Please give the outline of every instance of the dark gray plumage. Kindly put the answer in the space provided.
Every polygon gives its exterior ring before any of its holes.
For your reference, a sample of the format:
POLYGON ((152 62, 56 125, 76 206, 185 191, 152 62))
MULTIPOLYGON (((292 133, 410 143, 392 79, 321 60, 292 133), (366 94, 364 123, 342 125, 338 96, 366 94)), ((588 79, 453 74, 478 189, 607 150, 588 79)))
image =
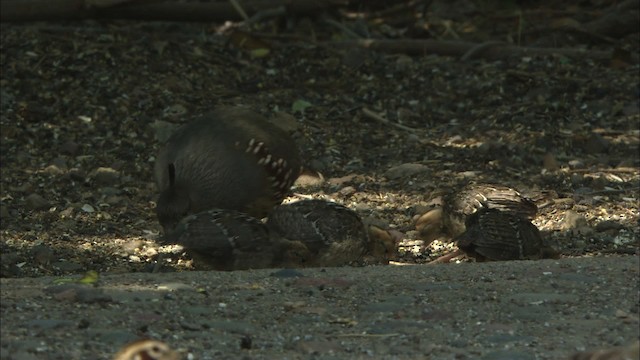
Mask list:
POLYGON ((182 219, 172 231, 165 235, 163 242, 182 245, 189 254, 197 261, 218 270, 235 270, 266 268, 274 266, 274 255, 276 251, 265 226, 261 221, 250 216, 233 210, 223 209, 214 209, 187 216, 182 219))
POLYGON ((374 231, 364 224, 360 217, 353 211, 342 205, 322 200, 304 200, 276 207, 267 220, 267 226, 272 235, 298 244, 298 248, 306 249, 297 251, 298 258, 288 259, 289 262, 299 262, 299 266, 338 266, 358 263, 366 258, 370 262, 387 262, 391 252, 395 252, 395 244, 389 235, 384 236, 386 232, 376 228, 374 231))
POLYGON ((199 117, 179 129, 171 136, 158 155, 154 169, 157 186, 160 191, 156 211, 161 224, 168 233, 183 216, 214 208, 221 208, 242 211, 256 217, 265 217, 273 207, 281 202, 300 173, 301 166, 297 148, 290 136, 258 114, 248 109, 233 107, 221 107, 209 114, 199 117))
POLYGON ((555 251, 545 245, 537 227, 527 219, 516 214, 493 209, 482 208, 471 215, 466 220, 466 231, 459 235, 454 239, 459 249, 480 261, 487 260, 513 260, 536 259, 555 256, 555 251))
POLYGON ((277 206, 270 215, 266 225, 259 220, 246 214, 234 210, 224 209, 213 209, 190 215, 182 219, 163 239, 164 244, 181 244, 199 267, 220 270, 235 270, 280 267, 340 266, 356 264, 386 263, 396 252, 395 241, 389 233, 377 227, 366 226, 355 212, 339 204, 320 200, 305 200, 289 204, 277 206))
POLYGON ((490 184, 470 184, 458 191, 454 191, 442 197, 442 205, 431 210, 418 218, 415 225, 420 237, 427 245, 439 238, 450 240, 465 232, 467 218, 479 210, 484 208, 493 209, 527 219, 534 219, 537 213, 537 207, 533 201, 523 196, 516 190, 506 186, 490 184))

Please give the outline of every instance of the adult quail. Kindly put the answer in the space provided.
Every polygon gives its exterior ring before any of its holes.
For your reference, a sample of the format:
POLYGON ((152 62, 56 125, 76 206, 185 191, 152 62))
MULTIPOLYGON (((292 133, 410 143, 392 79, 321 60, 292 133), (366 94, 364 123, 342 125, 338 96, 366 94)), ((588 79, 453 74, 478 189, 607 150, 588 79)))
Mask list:
POLYGON ((280 203, 300 173, 300 158, 295 144, 290 136, 258 114, 248 109, 236 107, 221 107, 208 114, 197 118, 176 131, 159 152, 154 168, 155 178, 160 194, 157 203, 156 211, 160 223, 168 233, 183 216, 214 208, 238 210, 256 217, 265 217, 272 207, 280 203))
POLYGON ((395 244, 389 235, 384 236, 384 231, 377 228, 368 229, 361 219, 358 214, 344 206, 332 202, 321 200, 304 200, 276 207, 268 218, 266 225, 274 237, 300 245, 297 251, 287 253, 299 255, 297 259, 283 259, 283 262, 293 263, 297 260, 297 266, 339 266, 358 263, 366 259, 369 262, 388 262, 388 258, 395 250, 395 244))
POLYGON ((516 190, 506 186, 490 184, 470 184, 457 191, 452 192, 442 197, 442 205, 427 212, 417 219, 416 226, 420 237, 426 246, 438 238, 445 238, 449 240, 465 232, 466 227, 465 223, 468 217, 480 209, 485 208, 494 209, 513 214, 526 219, 534 219, 537 213, 537 207, 533 201, 523 196, 516 190))
POLYGON ((544 244, 538 228, 527 219, 518 215, 496 209, 481 208, 465 220, 466 231, 457 236, 454 240, 460 250, 479 261, 521 260, 530 259, 537 259, 555 256, 555 251, 544 244))
POLYGON ((182 246, 198 265, 202 267, 226 271, 265 268, 272 267, 274 263, 274 255, 277 251, 269 236, 266 226, 259 220, 243 213, 234 210, 224 209, 212 209, 188 216, 182 219, 175 228, 164 236, 164 243, 178 244, 182 246))

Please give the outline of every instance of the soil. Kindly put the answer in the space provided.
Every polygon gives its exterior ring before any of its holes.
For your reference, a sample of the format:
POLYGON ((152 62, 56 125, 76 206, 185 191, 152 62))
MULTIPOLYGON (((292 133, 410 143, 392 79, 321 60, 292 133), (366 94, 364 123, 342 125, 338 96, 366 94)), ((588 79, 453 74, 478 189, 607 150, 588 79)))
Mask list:
MULTIPOLYGON (((638 306, 640 89, 638 31, 608 40, 581 37, 561 27, 549 32, 523 32, 522 45, 585 49, 584 58, 561 55, 508 56, 492 61, 473 56, 462 59, 434 54, 410 55, 333 46, 332 39, 344 39, 346 30, 321 19, 291 16, 285 21, 266 21, 245 32, 221 32, 220 24, 90 20, 77 22, 3 23, 0 29, 1 222, 2 358, 101 358, 135 336, 160 338, 193 358, 284 358, 315 357, 553 359, 581 349, 626 344, 638 338, 638 306), (156 191, 151 170, 159 145, 177 125, 220 104, 247 106, 264 114, 295 136, 305 160, 306 175, 294 187, 291 199, 316 197, 334 200, 383 225, 401 238, 395 263, 412 266, 374 266, 299 270, 305 277, 283 278, 271 276, 277 269, 231 273, 195 272, 199 265, 157 243, 160 228, 154 214, 156 191), (424 265, 453 246, 437 242, 426 248, 416 236, 412 218, 425 212, 440 193, 470 181, 493 182, 515 187, 536 200, 541 212, 534 222, 562 259, 478 265, 461 258, 458 265, 424 265), (65 296, 46 290, 54 279, 76 277, 95 270, 101 279, 88 295, 74 288, 65 296), (598 50, 613 54, 605 61, 588 55, 598 50), (251 338, 251 349, 238 350, 241 337, 251 338)), ((491 16, 479 11, 448 21, 434 21, 426 33, 397 25, 344 21, 345 26, 368 31, 371 37, 397 38, 419 36, 452 41, 463 34, 465 41, 516 40, 513 17, 491 16)), ((572 10, 522 8, 529 25, 547 24, 567 16, 584 22, 606 11, 606 2, 583 3, 572 10)))
POLYGON ((271 269, 228 272, 133 273, 102 276, 94 285, 58 284, 60 277, 2 279, 2 359, 84 359, 107 358, 125 343, 141 337, 159 338, 188 359, 509 359, 562 359, 577 351, 627 344, 638 338, 638 258, 633 256, 485 263, 467 263, 432 266, 425 265, 318 268, 279 270, 271 269))

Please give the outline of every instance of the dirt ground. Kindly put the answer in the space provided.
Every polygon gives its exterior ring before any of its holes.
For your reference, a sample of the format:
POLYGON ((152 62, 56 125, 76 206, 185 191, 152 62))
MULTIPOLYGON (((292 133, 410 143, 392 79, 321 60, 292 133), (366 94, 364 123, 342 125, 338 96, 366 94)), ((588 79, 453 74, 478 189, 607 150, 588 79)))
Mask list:
MULTIPOLYGON (((93 349, 103 356, 132 336, 156 336, 199 358, 295 358, 315 354, 319 358, 367 357, 410 358, 418 353, 429 358, 550 359, 584 348, 626 344, 637 338, 640 159, 640 69, 638 58, 640 34, 636 32, 605 41, 560 29, 545 33, 525 27, 519 42, 532 47, 583 48, 586 55, 506 56, 499 59, 406 54, 333 46, 348 31, 320 18, 294 17, 259 25, 260 43, 253 35, 233 36, 219 32, 221 24, 91 20, 76 22, 2 23, 0 30, 0 108, 1 198, 2 358, 86 358, 93 349), (309 286, 268 276, 276 270, 230 273, 203 273, 183 255, 157 256, 169 251, 156 243, 160 228, 154 216, 156 191, 151 170, 159 144, 176 125, 219 104, 250 106, 293 133, 300 147, 309 173, 322 174, 322 181, 305 179, 294 186, 292 198, 319 197, 335 200, 401 234, 396 263, 416 265, 334 269, 304 269, 305 279, 323 278, 309 286), (534 222, 563 257, 558 261, 474 264, 465 259, 441 270, 423 264, 452 247, 438 242, 424 249, 413 228, 413 217, 424 212, 437 194, 470 180, 512 185, 537 201, 541 214, 534 222), (43 289, 53 278, 78 276, 96 270, 109 299, 59 300, 43 289), (266 309, 279 302, 279 316, 255 320, 241 320, 244 310, 266 309), (246 353, 237 353, 238 334, 253 336, 254 347, 246 353), (183 284, 187 291, 158 295, 157 284, 183 284), (191 325, 190 317, 211 315, 207 324, 191 325), (190 315, 171 313, 185 302, 190 315), (548 316, 528 324, 542 307, 548 316), (137 299, 122 301, 110 288, 137 299), (592 55, 598 51, 613 54, 605 60, 592 55), (202 329, 215 330, 215 338, 206 337, 202 329), (489 318, 497 321, 487 336, 489 318), (111 314, 127 317, 110 323, 111 314), (501 354, 514 348, 519 357, 501 354), (500 312, 502 305, 510 308, 511 316, 500 312)), ((428 35, 438 40, 515 41, 518 32, 512 18, 475 11, 449 22, 433 20, 426 34, 372 23, 365 24, 370 37, 397 38, 428 35)), ((543 24, 568 16, 583 22, 604 12, 607 2, 586 3, 568 10, 523 8, 528 26, 543 24)), ((357 30, 363 24, 343 22, 357 30)))
POLYGON ((85 359, 106 358, 124 344, 141 336, 160 339, 189 359, 565 359, 574 352, 628 344, 638 338, 638 258, 634 256, 617 256, 475 264, 469 263, 434 266, 422 265, 286 270, 272 269, 230 272, 132 273, 102 276, 95 287, 76 284, 56 284, 60 277, 2 279, 2 326, 0 354, 3 359, 85 359))

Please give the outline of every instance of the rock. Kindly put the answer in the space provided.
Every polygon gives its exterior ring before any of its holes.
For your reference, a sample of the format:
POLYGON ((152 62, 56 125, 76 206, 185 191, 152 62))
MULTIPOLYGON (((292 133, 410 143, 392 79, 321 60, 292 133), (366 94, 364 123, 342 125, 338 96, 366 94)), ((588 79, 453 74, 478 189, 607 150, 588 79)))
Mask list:
POLYGON ((600 232, 608 231, 613 230, 619 230, 623 228, 624 228, 624 226, 618 222, 617 222, 610 220, 605 220, 597 223, 595 227, 595 231, 600 232))
POLYGON ((406 163, 400 165, 389 168, 384 174, 385 177, 391 180, 395 180, 429 173, 432 170, 426 165, 414 163, 406 163))
POLYGON ((68 172, 67 174, 71 180, 80 182, 84 182, 86 178, 86 174, 81 170, 77 168, 71 168, 68 172))
POLYGON ((577 169, 584 168, 585 166, 584 162, 581 160, 579 159, 569 160, 568 165, 573 169, 577 169))
POLYGON ((78 144, 72 141, 67 141, 60 147, 60 151, 61 153, 69 155, 74 156, 78 153, 79 148, 78 144))
POLYGON ((608 141, 603 137, 599 134, 593 132, 582 145, 584 150, 588 154, 598 154, 607 152, 610 145, 608 141))
POLYGON ((61 175, 65 172, 57 166, 55 165, 49 165, 42 171, 46 174, 51 175, 61 175))
POLYGON ((112 186, 117 184, 120 176, 119 172, 112 168, 108 167, 98 167, 93 174, 93 178, 97 185, 104 186, 112 186))
POLYGON ((5 219, 10 217, 10 213, 8 208, 9 207, 3 204, 1 205, 0 206, 0 219, 5 219))
POLYGON ((51 247, 44 245, 36 245, 31 250, 32 256, 36 264, 43 265, 47 265, 52 261, 54 257, 54 253, 51 247))
POLYGON ((31 210, 45 210, 50 208, 50 204, 45 198, 38 194, 34 193, 29 195, 25 198, 26 207, 31 210))
POLYGON ((345 197, 350 196, 356 193, 358 191, 352 186, 347 186, 339 190, 340 195, 345 196, 345 197))
POLYGON ((559 169, 560 167, 554 155, 550 153, 547 153, 543 158, 543 166, 545 170, 550 171, 555 171, 559 169))
POLYGON ((52 165, 54 165, 60 169, 60 170, 64 171, 68 170, 68 167, 66 159, 62 157, 57 157, 52 161, 52 165))

